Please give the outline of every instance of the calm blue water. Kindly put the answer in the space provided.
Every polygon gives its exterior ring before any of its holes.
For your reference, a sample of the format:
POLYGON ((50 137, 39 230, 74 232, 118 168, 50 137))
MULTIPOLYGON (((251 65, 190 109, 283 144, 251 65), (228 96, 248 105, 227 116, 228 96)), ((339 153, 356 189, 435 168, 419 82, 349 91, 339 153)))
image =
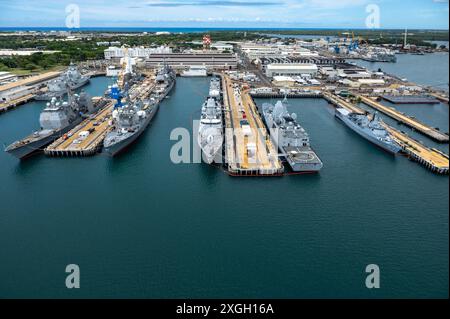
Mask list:
MULTIPOLYGON (((104 157, 55 159, 38 156, 22 163, 0 152, 0 297, 117 298, 121 297, 162 298, 233 297, 263 298, 354 297, 362 298, 401 297, 448 297, 448 200, 449 190, 448 177, 434 175, 422 167, 402 157, 395 158, 383 152, 359 137, 334 118, 333 108, 324 101, 312 99, 291 100, 290 109, 298 114, 300 122, 310 133, 313 145, 326 166, 320 175, 276 178, 231 178, 219 169, 200 164, 173 165, 168 155, 174 143, 168 139, 174 127, 190 128, 208 91, 209 80, 180 78, 170 99, 164 102, 148 130, 128 152, 115 159, 104 157), (365 266, 373 262, 381 267, 381 289, 373 292, 365 288, 365 266), (81 269, 81 289, 76 291, 65 289, 65 265, 77 263, 81 269)), ((36 121, 44 103, 31 103, 0 116, 0 140, 9 142, 28 133, 38 126, 36 121)), ((94 95, 102 95, 110 80, 97 77, 87 89, 94 95)))
POLYGON ((397 63, 385 63, 369 62, 361 60, 352 60, 359 65, 367 68, 370 70, 376 70, 380 69, 386 73, 396 75, 401 78, 405 78, 412 82, 448 91, 449 89, 449 53, 434 53, 432 54, 427 54, 422 56, 418 55, 403 54, 397 55, 397 63))

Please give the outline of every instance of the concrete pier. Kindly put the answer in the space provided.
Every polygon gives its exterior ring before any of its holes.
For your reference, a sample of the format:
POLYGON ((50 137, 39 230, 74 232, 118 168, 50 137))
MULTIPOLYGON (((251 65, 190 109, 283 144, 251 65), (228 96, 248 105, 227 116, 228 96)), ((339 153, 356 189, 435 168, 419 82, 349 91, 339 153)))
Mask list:
POLYGON ((419 132, 439 142, 444 143, 449 143, 449 137, 447 134, 443 133, 436 129, 428 126, 415 119, 408 116, 398 111, 393 108, 385 106, 367 97, 359 96, 359 97, 363 103, 377 110, 398 121, 401 123, 413 128, 419 132))
POLYGON ((274 176, 283 174, 284 168, 278 157, 277 151, 273 144, 254 103, 247 90, 242 90, 242 86, 232 81, 226 74, 222 75, 223 86, 225 125, 225 154, 226 164, 229 174, 235 176, 274 176))
POLYGON ((110 124, 114 102, 114 101, 108 99, 106 105, 94 115, 85 120, 80 124, 69 132, 57 140, 45 149, 45 154, 49 156, 60 157, 83 157, 95 155, 101 148, 104 138, 111 128, 110 124))
POLYGON ((0 113, 8 111, 28 102, 34 98, 35 96, 35 94, 29 94, 14 100, 12 100, 6 103, 0 103, 0 113))
POLYGON ((436 149, 432 148, 430 149, 414 139, 385 124, 386 128, 397 143, 401 145, 404 152, 413 160, 421 164, 433 172, 440 174, 449 174, 449 156, 446 154, 436 149))

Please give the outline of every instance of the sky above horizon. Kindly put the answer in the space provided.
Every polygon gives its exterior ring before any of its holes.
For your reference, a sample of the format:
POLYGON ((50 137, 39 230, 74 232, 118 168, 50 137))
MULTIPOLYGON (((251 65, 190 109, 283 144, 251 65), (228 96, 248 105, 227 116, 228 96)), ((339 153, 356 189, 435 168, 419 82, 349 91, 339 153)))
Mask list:
POLYGON ((380 28, 394 28, 449 29, 449 0, 281 0, 149 0, 145 1, 103 0, 86 0, 58 1, 40 0, 36 1, 24 0, 0 0, 0 27, 66 27, 66 7, 70 4, 78 5, 80 13, 80 27, 206 27, 299 28, 367 28, 366 21, 369 14, 366 10, 368 5, 377 5, 380 11, 380 28))

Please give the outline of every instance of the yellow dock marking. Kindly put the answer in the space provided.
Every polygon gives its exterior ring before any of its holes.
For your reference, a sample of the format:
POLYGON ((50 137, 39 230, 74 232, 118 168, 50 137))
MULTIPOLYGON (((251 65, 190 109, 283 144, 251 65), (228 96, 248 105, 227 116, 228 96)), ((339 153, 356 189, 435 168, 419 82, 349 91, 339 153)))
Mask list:
POLYGON ((415 154, 419 157, 428 162, 440 169, 449 168, 449 158, 445 156, 441 153, 436 150, 430 149, 418 142, 388 125, 384 124, 384 125, 393 138, 401 145, 402 145, 409 151, 415 154))
POLYGON ((80 124, 75 128, 68 133, 73 134, 65 140, 63 136, 54 143, 50 145, 48 149, 54 151, 84 151, 89 150, 90 147, 101 138, 105 138, 104 137, 109 129, 109 122, 112 112, 113 106, 110 104, 96 114, 94 117, 86 119, 80 124), (80 132, 87 131, 95 127, 95 131, 91 133, 82 141, 78 144, 74 144, 74 141, 80 138, 79 136, 80 132), (100 125, 94 126, 95 121, 100 125))
MULTIPOLYGON (((225 115, 228 128, 233 123, 235 131, 236 146, 233 139, 230 141, 231 135, 227 139, 227 149, 237 149, 235 155, 237 162, 241 164, 241 168, 245 169, 262 170, 280 170, 282 167, 281 163, 276 155, 271 161, 269 154, 277 154, 277 153, 271 142, 267 142, 267 138, 268 134, 261 120, 254 104, 247 91, 241 89, 241 97, 238 101, 234 93, 233 83, 226 74, 224 77, 224 86, 228 100, 225 105, 230 107, 230 113, 225 115), (245 136, 241 127, 241 120, 244 120, 241 110, 245 112, 247 121, 252 132, 252 137, 245 136), (256 148, 255 161, 250 161, 247 147, 250 141, 256 143, 256 148), (230 147, 229 143, 236 147, 230 147), (269 147, 269 153, 266 151, 269 147)), ((233 160, 230 164, 236 164, 233 160)))
POLYGON ((389 116, 404 123, 425 134, 440 141, 449 141, 449 137, 441 132, 437 131, 437 130, 426 125, 408 116, 403 114, 392 108, 383 105, 367 97, 359 96, 363 102, 389 116))

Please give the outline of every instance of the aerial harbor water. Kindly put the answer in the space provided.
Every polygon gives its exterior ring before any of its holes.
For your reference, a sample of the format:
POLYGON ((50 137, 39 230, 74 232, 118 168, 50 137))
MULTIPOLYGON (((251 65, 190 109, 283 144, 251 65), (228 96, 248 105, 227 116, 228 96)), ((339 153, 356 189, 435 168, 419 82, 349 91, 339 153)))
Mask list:
POLYGON ((422 85, 431 86, 443 90, 449 91, 449 71, 448 67, 449 59, 449 53, 434 53, 436 54, 420 55, 403 54, 397 55, 397 63, 376 63, 359 60, 355 60, 354 62, 359 65, 367 68, 370 70, 376 70, 380 69, 383 71, 422 85))
MULTIPOLYGON (((325 165, 320 174, 266 178, 232 178, 219 168, 202 164, 172 164, 169 155, 174 142, 170 140, 170 132, 179 126, 192 130, 192 121, 200 117, 200 108, 209 90, 209 78, 179 78, 170 98, 161 103, 159 112, 137 142, 125 153, 115 158, 101 155, 87 158, 48 158, 41 154, 22 162, 0 151, 0 190, 2 197, 0 220, 0 297, 60 297, 64 298, 95 297, 187 298, 206 297, 266 298, 337 297, 375 298, 392 297, 448 297, 448 211, 449 177, 436 175, 404 157, 389 155, 355 134, 334 117, 334 108, 323 99, 289 99, 289 111, 298 114, 298 121, 310 135, 311 143, 325 165), (69 263, 79 264, 83 273, 83 290, 68 290, 60 284, 66 276, 61 270, 69 263), (368 290, 364 285, 365 265, 376 262, 383 270, 383 290, 368 290)), ((0 142, 7 144, 38 128, 38 116, 45 102, 31 102, 0 116, 0 142)), ((395 107, 448 133, 448 104, 432 105, 408 105, 395 107)), ((93 78, 85 90, 94 96, 100 96, 111 83, 110 78, 93 78)), ((440 147, 448 153, 448 145, 439 145, 421 135, 416 135, 428 145, 440 147)), ((276 100, 256 99, 258 105, 276 100)), ((430 84, 436 83, 434 78, 427 78, 430 84)), ((410 61, 409 68, 420 64, 410 61)))

